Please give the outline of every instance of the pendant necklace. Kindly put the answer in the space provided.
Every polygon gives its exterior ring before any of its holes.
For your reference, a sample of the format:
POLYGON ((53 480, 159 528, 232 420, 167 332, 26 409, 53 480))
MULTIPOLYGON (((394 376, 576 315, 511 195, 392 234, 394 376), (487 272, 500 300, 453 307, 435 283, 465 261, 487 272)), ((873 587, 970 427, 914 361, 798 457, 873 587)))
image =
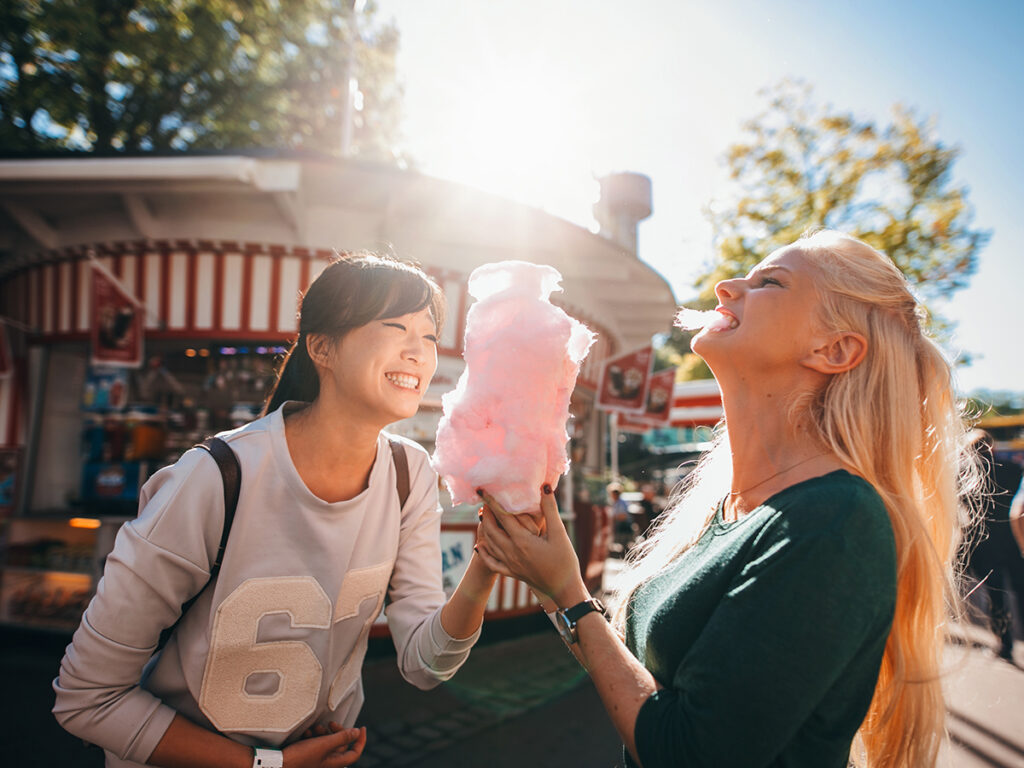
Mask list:
POLYGON ((743 489, 736 491, 730 491, 726 500, 728 502, 740 495, 748 492, 763 485, 769 481, 787 472, 812 460, 825 455, 825 453, 819 453, 795 463, 782 469, 767 477, 755 484, 743 489))

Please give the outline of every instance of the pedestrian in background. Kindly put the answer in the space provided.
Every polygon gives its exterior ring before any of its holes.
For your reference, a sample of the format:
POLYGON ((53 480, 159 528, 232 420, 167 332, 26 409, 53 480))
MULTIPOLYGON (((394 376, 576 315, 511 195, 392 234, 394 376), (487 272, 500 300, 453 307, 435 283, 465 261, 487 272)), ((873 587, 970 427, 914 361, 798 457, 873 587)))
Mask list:
POLYGON ((629 504, 622 496, 623 487, 619 482, 613 482, 606 485, 607 502, 613 528, 613 553, 621 557, 631 548, 639 532, 634 520, 629 510, 629 504))
POLYGON ((541 508, 548 526, 541 536, 499 510, 487 494, 480 548, 491 568, 523 579, 557 604, 559 630, 588 671, 625 746, 629 766, 769 766, 846 768, 850 761, 875 768, 921 768, 934 765, 945 727, 940 665, 948 600, 955 600, 954 561, 966 509, 960 504, 959 458, 964 432, 947 361, 922 328, 920 310, 901 272, 889 258, 853 237, 825 230, 774 252, 747 276, 718 283, 719 319, 693 338, 693 349, 709 364, 721 387, 725 416, 715 444, 688 478, 682 496, 661 518, 627 570, 613 627, 599 616, 605 610, 586 590, 550 488, 541 489, 541 508))
POLYGON ((987 492, 984 498, 982 523, 969 558, 969 568, 987 595, 987 615, 990 629, 999 640, 998 657, 1013 663, 1014 618, 1024 621, 1024 558, 1014 538, 1010 517, 1011 503, 1022 484, 1022 468, 1015 463, 998 459, 993 452, 993 439, 990 433, 979 429, 970 432, 969 441, 978 454, 987 479, 987 492))
POLYGON ((322 272, 302 298, 298 337, 284 363, 263 417, 221 436, 241 463, 241 490, 218 576, 209 580, 225 520, 224 482, 205 450, 190 449, 177 463, 156 473, 143 487, 138 518, 122 526, 96 592, 68 649, 55 682, 55 716, 68 731, 106 749, 106 766, 142 766, 335 768, 355 764, 365 743, 365 729, 353 728, 363 702, 361 673, 370 627, 384 606, 403 678, 425 690, 454 675, 476 640, 495 576, 476 556, 449 601, 442 588, 438 483, 425 451, 414 442, 387 436, 382 427, 416 413, 437 366, 436 343, 444 312, 443 293, 421 270, 398 260, 364 255, 339 258, 322 272), (165 647, 153 655, 162 629, 176 626, 165 647), (175 625, 183 604, 198 592, 199 598, 175 625))
POLYGON ((641 524, 641 536, 645 536, 647 532, 663 510, 663 509, 656 497, 655 486, 650 483, 646 483, 641 486, 642 499, 638 502, 643 512, 643 520, 641 524))

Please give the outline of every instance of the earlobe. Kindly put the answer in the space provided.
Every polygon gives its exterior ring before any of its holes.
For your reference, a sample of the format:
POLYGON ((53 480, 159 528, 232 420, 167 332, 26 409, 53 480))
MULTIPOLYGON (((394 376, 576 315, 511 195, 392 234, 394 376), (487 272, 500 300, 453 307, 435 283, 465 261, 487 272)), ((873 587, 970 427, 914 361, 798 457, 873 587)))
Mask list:
POLYGON ((860 333, 849 331, 835 334, 826 342, 811 352, 802 362, 807 367, 822 373, 832 375, 851 370, 861 363, 866 355, 868 347, 867 339, 860 333))

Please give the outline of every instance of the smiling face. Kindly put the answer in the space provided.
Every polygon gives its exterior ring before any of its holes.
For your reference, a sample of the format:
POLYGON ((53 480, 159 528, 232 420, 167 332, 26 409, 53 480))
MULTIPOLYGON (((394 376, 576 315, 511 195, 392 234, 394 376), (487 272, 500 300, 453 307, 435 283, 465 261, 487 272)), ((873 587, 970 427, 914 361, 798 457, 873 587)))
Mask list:
MULTIPOLYGON (((329 371, 324 371, 334 393, 354 415, 382 427, 416 413, 437 366, 436 327, 429 308, 402 316, 374 320, 347 333, 334 347, 329 371)), ((322 380, 321 390, 327 382, 322 380)))
POLYGON ((820 303, 814 280, 814 267, 803 252, 794 246, 787 246, 770 255, 745 277, 722 281, 715 288, 720 303, 716 309, 722 317, 706 327, 692 342, 692 349, 703 358, 718 376, 723 371, 737 366, 756 371, 759 376, 775 370, 787 370, 800 365, 823 336, 818 314, 820 303))

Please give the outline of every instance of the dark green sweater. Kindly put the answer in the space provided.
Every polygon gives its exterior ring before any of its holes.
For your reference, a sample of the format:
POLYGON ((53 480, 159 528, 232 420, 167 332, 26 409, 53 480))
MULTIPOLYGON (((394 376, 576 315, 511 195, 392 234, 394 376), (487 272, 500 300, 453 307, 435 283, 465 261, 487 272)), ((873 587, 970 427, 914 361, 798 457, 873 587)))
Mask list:
POLYGON ((852 739, 869 708, 894 610, 896 590, 896 558, 892 529, 881 498, 867 482, 842 470, 786 488, 736 523, 723 524, 720 511, 703 537, 668 569, 638 589, 629 606, 626 641, 630 649, 663 687, 642 705, 634 729, 638 755, 645 768, 675 767, 752 768, 763 766, 814 768, 846 768, 852 739))

